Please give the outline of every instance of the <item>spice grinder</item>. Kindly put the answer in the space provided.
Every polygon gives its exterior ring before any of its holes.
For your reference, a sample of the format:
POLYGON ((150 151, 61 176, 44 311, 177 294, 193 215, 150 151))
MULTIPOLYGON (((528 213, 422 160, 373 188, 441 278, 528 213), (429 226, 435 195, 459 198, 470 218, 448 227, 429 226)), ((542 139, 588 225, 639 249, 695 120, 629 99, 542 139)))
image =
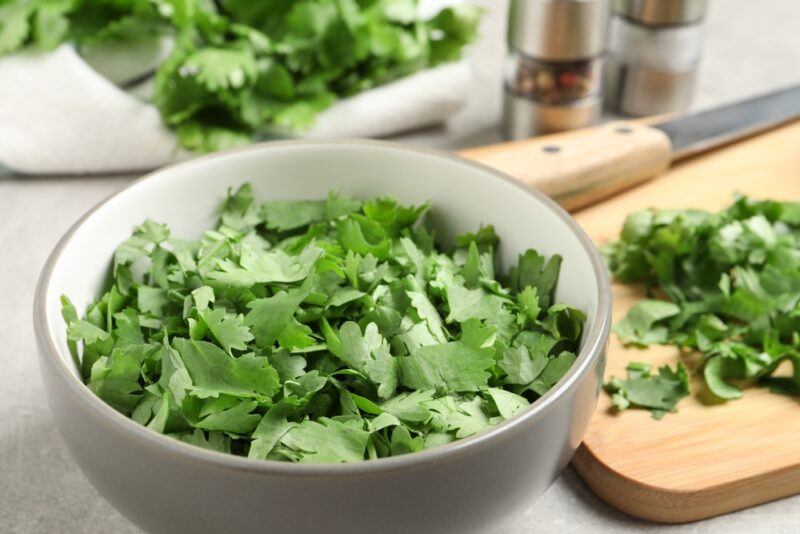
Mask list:
POLYGON ((602 105, 602 74, 610 6, 608 0, 511 0, 509 15, 509 48, 505 76, 504 119, 504 135, 510 139, 518 139, 592 125, 599 121, 602 105))
POLYGON ((606 75, 606 93, 609 106, 619 112, 628 115, 640 116, 683 111, 690 105, 693 95, 697 70, 702 51, 703 21, 707 7, 707 0, 617 0, 614 6, 609 42, 609 54, 606 75))

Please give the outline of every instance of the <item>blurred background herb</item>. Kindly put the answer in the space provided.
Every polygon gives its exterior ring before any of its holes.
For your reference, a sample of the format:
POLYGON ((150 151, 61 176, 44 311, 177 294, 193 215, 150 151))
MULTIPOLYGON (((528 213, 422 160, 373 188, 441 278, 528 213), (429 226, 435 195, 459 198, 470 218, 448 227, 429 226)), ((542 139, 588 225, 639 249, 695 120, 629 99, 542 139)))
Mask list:
POLYGON ((147 38, 166 39, 170 46, 165 60, 157 65, 151 98, 160 111, 164 122, 176 131, 183 147, 198 151, 210 151, 248 143, 255 134, 283 134, 300 133, 312 125, 317 114, 343 98, 439 64, 459 59, 465 46, 475 38, 481 10, 466 4, 445 8, 431 18, 419 17, 416 0, 266 0, 257 2, 237 0, 0 0, 0 55, 26 48, 49 50, 64 42, 73 42, 80 53, 91 55, 93 51, 112 45, 124 56, 126 47, 147 38))

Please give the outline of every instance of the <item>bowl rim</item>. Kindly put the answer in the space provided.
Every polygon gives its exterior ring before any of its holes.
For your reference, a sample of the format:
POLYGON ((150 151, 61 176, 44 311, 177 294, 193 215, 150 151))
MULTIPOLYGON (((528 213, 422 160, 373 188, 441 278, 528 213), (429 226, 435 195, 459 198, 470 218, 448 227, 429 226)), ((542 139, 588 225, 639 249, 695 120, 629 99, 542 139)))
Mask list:
POLYGON ((421 467, 434 462, 468 454, 489 446, 513 430, 551 410, 557 402, 604 352, 611 326, 611 286, 608 272, 598 250, 589 236, 565 210, 546 195, 502 172, 454 153, 380 140, 354 139, 335 139, 331 140, 289 140, 264 142, 208 154, 162 167, 144 175, 99 202, 76 221, 60 239, 48 257, 39 278, 34 299, 33 314, 34 330, 40 354, 40 364, 50 366, 72 396, 99 419, 115 427, 130 438, 156 448, 163 452, 208 463, 215 466, 258 474, 306 477, 333 476, 358 476, 421 467), (174 169, 202 165, 212 159, 243 153, 290 147, 331 147, 344 146, 399 151, 450 160, 453 164, 477 169, 493 179, 501 180, 515 187, 522 193, 532 196, 564 222, 574 235, 589 258, 597 287, 597 312, 585 335, 586 342, 568 373, 557 384, 525 410, 511 418, 471 436, 437 447, 405 455, 354 462, 307 464, 267 460, 253 460, 246 457, 211 450, 189 444, 151 430, 118 412, 93 393, 68 367, 48 329, 46 298, 55 266, 77 230, 102 206, 144 181, 156 179, 174 169))

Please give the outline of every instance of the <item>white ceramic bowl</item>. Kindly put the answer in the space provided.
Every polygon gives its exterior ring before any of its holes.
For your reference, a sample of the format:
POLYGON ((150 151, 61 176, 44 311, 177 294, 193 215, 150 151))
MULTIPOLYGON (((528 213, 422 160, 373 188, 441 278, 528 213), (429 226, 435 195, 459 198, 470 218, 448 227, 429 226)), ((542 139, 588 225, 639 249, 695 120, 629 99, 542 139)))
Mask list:
POLYGON ((204 157, 155 172, 100 204, 76 223, 55 248, 42 273, 36 297, 34 316, 42 372, 51 408, 64 440, 86 475, 106 499, 135 524, 152 532, 396 532, 411 533, 488 531, 521 512, 549 487, 579 444, 594 408, 601 385, 610 320, 610 286, 601 258, 589 238, 566 213, 547 198, 488 168, 448 155, 386 143, 360 142, 286 142, 270 143, 204 157), (502 240, 500 255, 504 269, 514 262, 518 253, 532 246, 546 255, 560 253, 564 260, 556 297, 585 311, 588 317, 579 357, 566 377, 525 412, 478 435, 434 449, 399 457, 339 465, 304 465, 247 459, 197 448, 144 428, 106 405, 82 383, 68 351, 58 296, 67 294, 80 310, 100 294, 107 280, 113 251, 145 217, 168 223, 176 236, 197 237, 215 222, 214 211, 228 188, 249 180, 258 199, 324 198, 330 190, 340 190, 361 198, 391 194, 405 203, 433 202, 431 223, 444 242, 483 223, 493 223, 502 240))

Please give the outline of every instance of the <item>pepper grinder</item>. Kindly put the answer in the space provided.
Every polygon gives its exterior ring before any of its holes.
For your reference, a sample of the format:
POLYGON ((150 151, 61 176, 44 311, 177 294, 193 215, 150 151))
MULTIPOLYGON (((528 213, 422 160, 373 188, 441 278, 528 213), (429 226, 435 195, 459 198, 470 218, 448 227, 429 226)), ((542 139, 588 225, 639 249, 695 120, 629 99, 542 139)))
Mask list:
POLYGON ((506 139, 519 139, 593 125, 599 121, 602 108, 602 72, 606 43, 610 7, 609 0, 511 0, 509 22, 509 48, 505 79, 504 116, 503 125, 506 139))
POLYGON ((707 8, 707 0, 617 0, 614 6, 614 13, 611 23, 608 64, 606 74, 607 101, 610 107, 623 114, 637 116, 651 115, 682 111, 688 108, 692 100, 697 70, 702 50, 703 28, 702 22, 707 8))

